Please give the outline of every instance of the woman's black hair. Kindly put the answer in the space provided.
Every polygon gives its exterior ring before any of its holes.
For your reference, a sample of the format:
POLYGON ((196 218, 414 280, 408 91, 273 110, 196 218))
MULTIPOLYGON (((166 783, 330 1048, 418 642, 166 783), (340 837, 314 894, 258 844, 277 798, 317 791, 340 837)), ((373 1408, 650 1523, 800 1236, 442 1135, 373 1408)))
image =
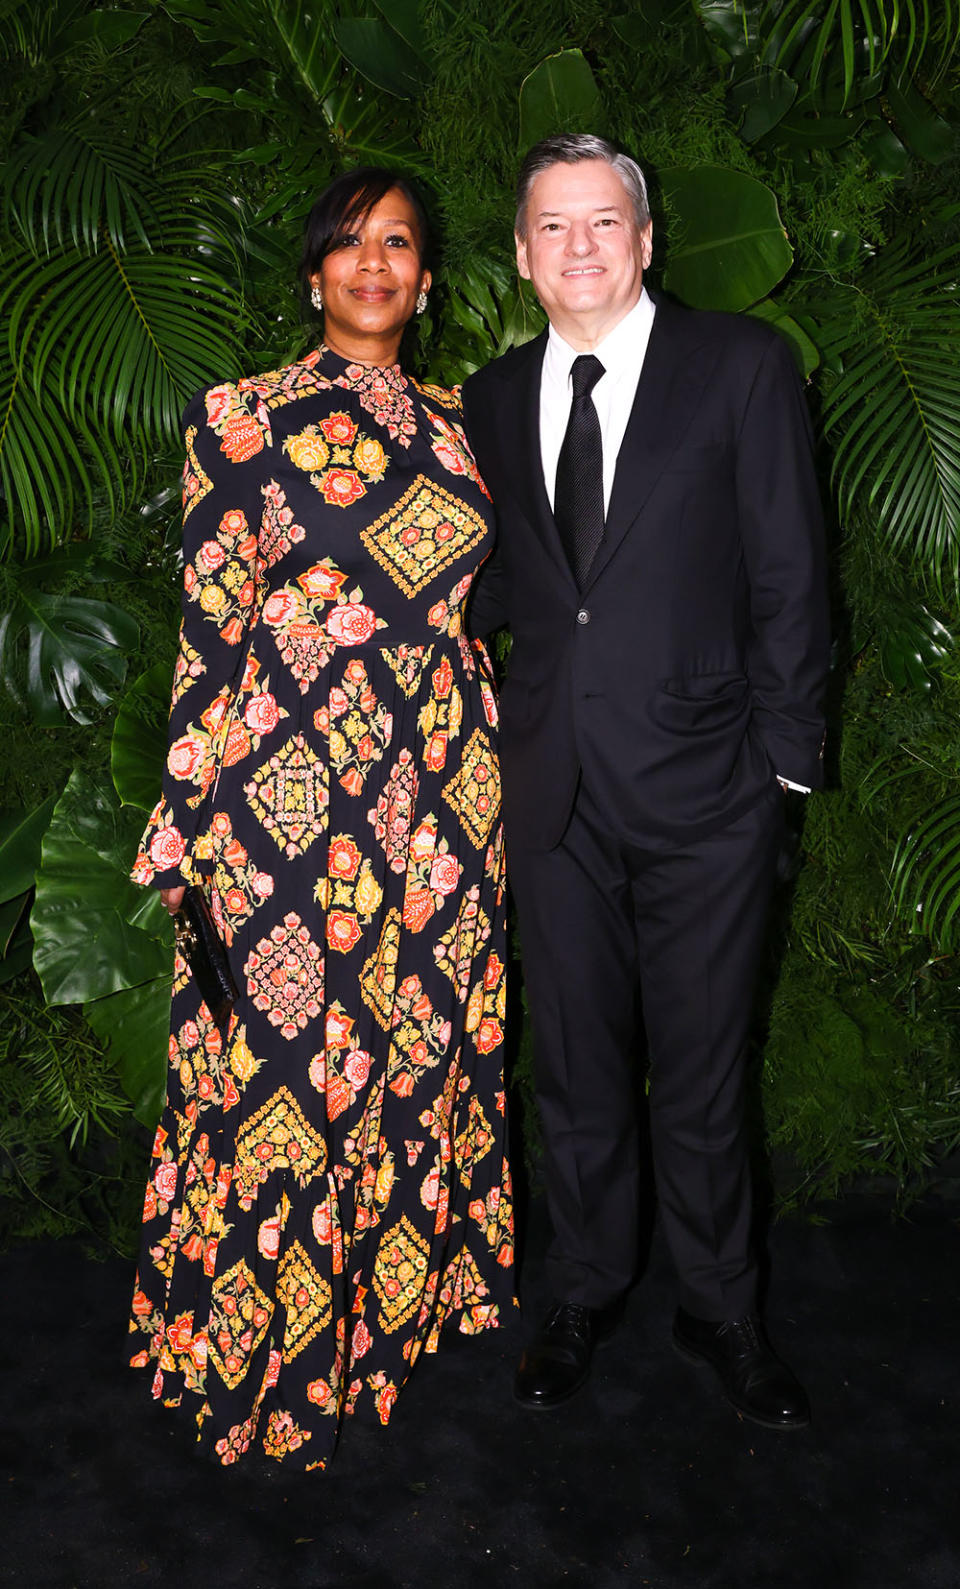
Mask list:
POLYGON ((298 278, 304 305, 310 304, 311 277, 339 238, 368 213, 391 189, 399 190, 408 200, 413 210, 420 264, 426 266, 430 248, 430 227, 423 201, 414 186, 398 172, 378 167, 363 167, 345 173, 329 184, 313 205, 307 221, 303 250, 298 272, 298 278))

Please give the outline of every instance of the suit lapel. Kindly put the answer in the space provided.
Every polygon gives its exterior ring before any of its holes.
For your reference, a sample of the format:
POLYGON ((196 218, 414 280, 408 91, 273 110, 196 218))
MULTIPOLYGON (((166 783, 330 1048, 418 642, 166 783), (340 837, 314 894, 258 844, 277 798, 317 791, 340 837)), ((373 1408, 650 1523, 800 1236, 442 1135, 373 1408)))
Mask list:
POLYGON ((602 571, 643 508, 660 475, 682 443, 703 394, 714 361, 696 333, 696 318, 658 299, 654 321, 632 410, 620 449, 603 538, 583 589, 588 589, 602 571))
POLYGON ((543 332, 530 342, 523 351, 527 355, 521 369, 506 383, 500 417, 501 438, 504 454, 513 464, 511 486, 525 514, 543 541, 552 558, 559 564, 570 581, 575 584, 551 509, 544 482, 540 441, 540 378, 548 333, 543 332))

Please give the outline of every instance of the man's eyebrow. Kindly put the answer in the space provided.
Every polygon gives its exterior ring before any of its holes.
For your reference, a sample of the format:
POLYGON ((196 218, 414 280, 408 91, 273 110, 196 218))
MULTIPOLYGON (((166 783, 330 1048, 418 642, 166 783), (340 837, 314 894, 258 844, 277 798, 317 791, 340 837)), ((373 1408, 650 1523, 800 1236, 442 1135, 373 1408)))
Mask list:
MULTIPOLYGON (((614 204, 607 206, 598 206, 590 213, 594 214, 615 213, 623 213, 621 206, 614 204)), ((545 209, 537 212, 537 218, 556 218, 561 217, 567 212, 559 211, 551 211, 545 209)))

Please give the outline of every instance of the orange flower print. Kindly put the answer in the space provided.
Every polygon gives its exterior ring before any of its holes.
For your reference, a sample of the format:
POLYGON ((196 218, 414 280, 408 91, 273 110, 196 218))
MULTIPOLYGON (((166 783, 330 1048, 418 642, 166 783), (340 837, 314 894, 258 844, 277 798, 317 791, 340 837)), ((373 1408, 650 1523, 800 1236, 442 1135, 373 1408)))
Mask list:
POLYGON ((336 1119, 344 1110, 348 1108, 353 1100, 353 1095, 349 1084, 344 1078, 336 1076, 330 1076, 327 1083, 326 1094, 327 1114, 329 1119, 336 1119))
POLYGON ((332 566, 329 562, 315 565, 299 576, 297 582, 309 598, 330 601, 336 600, 341 588, 346 580, 346 574, 332 566))
POLYGON ((435 908, 433 897, 429 889, 419 889, 407 894, 403 909, 403 923, 413 933, 422 931, 434 914, 435 908))
POLYGON ((240 721, 234 720, 229 727, 223 754, 223 761, 225 766, 232 766, 242 760, 250 753, 251 743, 249 735, 240 721))
POLYGON ((243 462, 253 457, 263 449, 264 443, 261 429, 252 417, 243 413, 235 413, 228 418, 224 424, 221 437, 220 449, 232 462, 243 462))
POLYGON ((333 1050, 339 1050, 351 1045, 354 1020, 348 1016, 339 1004, 334 1004, 327 1012, 325 1024, 325 1036, 327 1047, 333 1050))
POLYGON ((332 468, 323 475, 321 487, 323 497, 328 504, 346 508, 366 494, 366 489, 355 471, 342 468, 332 468))
POLYGON ((342 911, 332 911, 327 920, 327 940, 331 948, 347 953, 354 947, 361 937, 361 931, 355 915, 342 911))
POLYGON ((434 772, 439 772, 444 769, 446 762, 448 742, 446 733, 438 732, 431 735, 425 755, 425 759, 428 769, 434 772))
POLYGON ((476 1044, 479 1051, 484 1054, 493 1052, 503 1040, 503 1031, 498 1021, 489 1016, 481 1021, 476 1036, 476 1044))
POLYGON ((349 445, 353 440, 357 432, 357 426, 345 412, 335 412, 320 421, 320 429, 328 442, 335 445, 349 445))
POLYGON ((351 880, 355 877, 361 858, 357 845, 347 835, 339 835, 330 841, 328 856, 328 869, 331 875, 343 879, 351 880))

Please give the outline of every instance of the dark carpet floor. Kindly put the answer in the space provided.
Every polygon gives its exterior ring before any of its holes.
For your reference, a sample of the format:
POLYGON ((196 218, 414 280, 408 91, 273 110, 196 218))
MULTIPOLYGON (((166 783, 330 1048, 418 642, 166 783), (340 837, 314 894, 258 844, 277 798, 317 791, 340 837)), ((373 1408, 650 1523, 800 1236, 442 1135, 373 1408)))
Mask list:
MULTIPOLYGON (((524 1333, 520 1319, 480 1340, 454 1338, 417 1371, 387 1430, 350 1425, 329 1473, 287 1477, 271 1463, 223 1470, 198 1460, 189 1431, 148 1399, 146 1379, 123 1368, 130 1267, 121 1261, 93 1262, 72 1244, 33 1245, 0 1256, 2 1389, 0 1581, 24 1589, 196 1589, 418 1589, 649 1585, 653 1589, 913 1589, 959 1589, 958 1330, 960 1231, 957 1202, 931 1198, 904 1222, 873 1198, 831 1206, 828 1222, 785 1221, 771 1231, 772 1275, 767 1312, 776 1341, 810 1388, 816 1418, 811 1430, 778 1436, 740 1421, 721 1400, 710 1373, 689 1368, 668 1345, 673 1301, 669 1268, 657 1245, 619 1333, 599 1354, 589 1386, 562 1410, 531 1415, 511 1402, 511 1370, 524 1333)), ((542 1304, 541 1235, 533 1229, 524 1279, 529 1318, 542 1304)))

